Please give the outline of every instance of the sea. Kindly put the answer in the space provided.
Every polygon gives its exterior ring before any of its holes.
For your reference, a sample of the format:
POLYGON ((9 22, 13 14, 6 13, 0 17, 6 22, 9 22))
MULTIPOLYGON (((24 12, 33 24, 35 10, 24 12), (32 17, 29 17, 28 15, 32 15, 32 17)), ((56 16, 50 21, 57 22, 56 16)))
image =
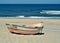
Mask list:
POLYGON ((49 18, 60 19, 60 4, 0 4, 0 17, 13 17, 26 18, 49 18))

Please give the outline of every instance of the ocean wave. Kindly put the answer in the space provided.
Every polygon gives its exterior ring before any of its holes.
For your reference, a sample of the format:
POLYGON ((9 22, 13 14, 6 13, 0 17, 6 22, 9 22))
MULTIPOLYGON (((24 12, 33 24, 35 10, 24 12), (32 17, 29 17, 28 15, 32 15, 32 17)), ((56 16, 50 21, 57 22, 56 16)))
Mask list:
POLYGON ((54 10, 43 10, 39 13, 44 14, 51 14, 56 15, 60 15, 60 11, 54 10))
POLYGON ((42 18, 38 16, 29 16, 31 17, 27 17, 30 18, 42 18))
POLYGON ((31 16, 27 18, 56 18, 54 17, 41 17, 35 16, 31 16))
POLYGON ((15 17, 24 18, 41 18, 37 16, 26 16, 28 17, 24 16, 17 16, 15 17))
POLYGON ((34 16, 27 16, 29 17, 21 16, 16 16, 16 18, 37 18, 48 19, 60 19, 60 17, 46 17, 34 16))
POLYGON ((26 16, 17 16, 15 17, 19 17, 22 18, 26 16))

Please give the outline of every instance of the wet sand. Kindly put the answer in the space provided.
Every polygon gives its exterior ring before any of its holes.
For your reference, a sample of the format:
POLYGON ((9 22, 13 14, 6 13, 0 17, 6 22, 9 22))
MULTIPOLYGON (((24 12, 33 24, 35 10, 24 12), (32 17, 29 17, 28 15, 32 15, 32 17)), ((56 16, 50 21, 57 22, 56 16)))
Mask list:
POLYGON ((4 18, 0 18, 0 43, 60 43, 60 20, 58 19, 59 20, 55 19, 15 19, 17 18, 10 19, 4 18), (45 34, 41 35, 23 35, 11 34, 8 30, 6 24, 7 23, 20 24, 26 24, 39 23, 39 22, 43 22, 44 25, 43 32, 45 34))

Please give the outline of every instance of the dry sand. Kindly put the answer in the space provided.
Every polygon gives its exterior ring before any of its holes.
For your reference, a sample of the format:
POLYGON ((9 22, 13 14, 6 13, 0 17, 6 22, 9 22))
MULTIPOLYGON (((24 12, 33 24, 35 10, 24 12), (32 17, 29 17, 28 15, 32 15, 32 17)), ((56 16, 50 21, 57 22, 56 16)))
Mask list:
POLYGON ((0 18, 0 43, 60 43, 60 20, 58 19, 59 20, 55 19, 17 19, 13 18, 13 19, 4 18, 0 18), (39 22, 43 22, 44 24, 44 26, 43 31, 44 35, 21 35, 11 34, 8 30, 5 24, 8 23, 12 23, 16 24, 14 23, 18 24, 22 24, 20 23, 26 24, 39 23, 39 22))

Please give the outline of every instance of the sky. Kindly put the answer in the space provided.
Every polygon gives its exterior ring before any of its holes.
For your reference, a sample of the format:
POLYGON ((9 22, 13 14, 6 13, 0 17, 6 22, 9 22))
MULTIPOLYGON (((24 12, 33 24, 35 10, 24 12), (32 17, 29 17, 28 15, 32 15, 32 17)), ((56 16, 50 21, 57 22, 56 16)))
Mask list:
POLYGON ((60 4, 60 0, 0 0, 0 4, 60 4))

